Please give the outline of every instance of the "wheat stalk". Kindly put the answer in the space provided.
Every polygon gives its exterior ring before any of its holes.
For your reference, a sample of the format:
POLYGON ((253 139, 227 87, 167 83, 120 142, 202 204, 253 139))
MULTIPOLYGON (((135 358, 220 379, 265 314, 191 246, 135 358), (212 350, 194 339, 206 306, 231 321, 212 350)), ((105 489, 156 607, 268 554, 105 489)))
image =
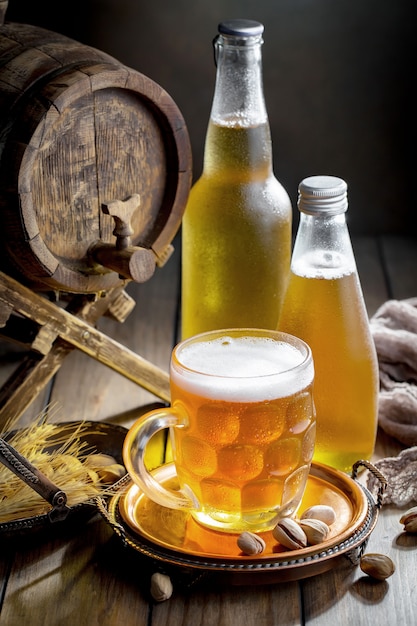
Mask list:
MULTIPOLYGON (((49 423, 43 414, 29 426, 15 431, 6 439, 10 444, 67 495, 67 503, 69 507, 86 502, 97 495, 104 495, 109 486, 102 483, 99 476, 100 466, 95 466, 93 460, 103 455, 90 454, 88 444, 80 439, 81 435, 87 432, 86 424, 81 421, 77 427, 69 432, 68 425, 56 423, 49 423), (89 456, 89 463, 84 463, 89 456), (50 449, 52 441, 54 449, 50 449)), ((0 524, 22 518, 45 514, 51 509, 51 505, 6 467, 0 463, 0 524)), ((91 426, 87 431, 92 432, 91 426)))

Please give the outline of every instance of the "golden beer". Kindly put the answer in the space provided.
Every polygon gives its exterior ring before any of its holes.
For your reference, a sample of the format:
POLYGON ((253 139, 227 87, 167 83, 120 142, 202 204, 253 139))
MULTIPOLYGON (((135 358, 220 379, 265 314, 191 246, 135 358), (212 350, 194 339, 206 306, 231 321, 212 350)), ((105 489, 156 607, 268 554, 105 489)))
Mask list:
POLYGON ((235 327, 252 327, 276 329, 290 265, 292 211, 288 196, 272 172, 269 124, 265 123, 254 126, 242 126, 242 119, 222 125, 210 121, 207 135, 204 172, 191 190, 182 224, 182 339, 208 330, 235 327))
POLYGON ((315 413, 312 392, 314 367, 310 348, 306 343, 293 336, 275 331, 252 329, 227 329, 200 334, 178 344, 173 350, 170 371, 172 406, 155 410, 141 417, 129 430, 124 443, 123 456, 126 468, 134 481, 147 496, 162 506, 189 511, 199 523, 216 530, 239 533, 245 530, 259 532, 273 528, 280 517, 290 515, 297 510, 303 496, 313 454, 315 437, 315 413), (180 490, 176 490, 158 482, 148 470, 144 460, 147 446, 155 434, 170 426, 173 457, 180 490))
POLYGON ((378 365, 365 307, 356 269, 350 268, 323 270, 324 262, 316 272, 303 268, 301 259, 292 270, 287 293, 279 325, 280 330, 297 335, 309 344, 312 350, 315 368, 314 396, 317 415, 317 430, 314 460, 350 472, 354 463, 360 459, 370 459, 374 448, 377 424, 378 382, 378 365))
POLYGON ((289 515, 295 511, 304 491, 314 447, 315 419, 312 392, 313 369, 312 364, 302 373, 297 366, 305 359, 293 345, 261 336, 245 336, 245 331, 219 335, 207 342, 190 343, 174 355, 171 372, 173 409, 187 416, 184 427, 172 429, 173 450, 178 477, 183 490, 198 504, 194 517, 205 525, 237 531, 246 529, 261 530, 274 524, 278 516, 289 515), (204 377, 192 375, 194 370, 205 373, 204 377))

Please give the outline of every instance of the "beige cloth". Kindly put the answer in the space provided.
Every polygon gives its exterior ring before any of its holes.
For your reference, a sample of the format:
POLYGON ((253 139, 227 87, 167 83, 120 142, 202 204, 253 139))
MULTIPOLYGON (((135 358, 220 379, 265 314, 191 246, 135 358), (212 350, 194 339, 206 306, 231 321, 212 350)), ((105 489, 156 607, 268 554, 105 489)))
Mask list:
POLYGON ((417 445, 417 297, 401 301, 391 300, 383 304, 371 319, 370 324, 378 356, 380 376, 379 417, 379 425, 388 434, 408 446, 417 445))
MULTIPOLYGON (((388 481, 388 486, 383 496, 383 503, 404 506, 417 501, 417 297, 399 301, 390 299, 380 307, 370 321, 370 325, 376 348, 379 364, 380 386, 378 424, 385 432, 408 447, 396 457, 389 457, 378 461, 374 464, 388 481)), ((377 487, 377 480, 370 473, 367 479, 367 487, 372 491, 377 487)))

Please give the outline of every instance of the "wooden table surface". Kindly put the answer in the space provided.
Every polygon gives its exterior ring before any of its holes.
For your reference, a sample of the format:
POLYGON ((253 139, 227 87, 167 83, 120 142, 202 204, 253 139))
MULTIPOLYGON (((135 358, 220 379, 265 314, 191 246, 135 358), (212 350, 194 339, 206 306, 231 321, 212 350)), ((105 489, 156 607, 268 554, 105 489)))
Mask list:
MULTIPOLYGON (((396 565, 396 573, 385 582, 373 582, 347 560, 331 570, 299 581, 246 586, 218 584, 212 577, 188 589, 174 580, 174 593, 167 602, 154 603, 149 596, 149 579, 154 566, 125 546, 99 514, 81 523, 63 522, 44 534, 8 539, 0 538, 0 625, 117 626, 121 625, 166 626, 288 625, 353 626, 384 624, 411 625, 417 623, 417 535, 404 535, 399 520, 401 512, 393 507, 383 507, 367 546, 367 552, 379 552, 389 555, 396 565)), ((78 350, 73 350, 67 357, 52 381, 35 399, 21 419, 21 425, 28 423, 48 407, 52 407, 51 421, 95 420, 130 426, 138 415, 158 400, 155 396, 78 350)), ((179 245, 176 241, 176 251, 167 264, 143 285, 129 284, 128 291, 136 300, 136 307, 123 325, 103 317, 97 326, 105 333, 165 370, 168 366, 170 353, 177 336, 179 280, 179 245)), ((388 236, 379 238, 365 237, 352 238, 369 316, 386 300, 417 296, 417 243, 415 239, 388 236)), ((402 449, 398 442, 379 431, 375 459, 395 455, 402 449)), ((0 347, 0 382, 6 379, 15 366, 16 354, 7 344, 0 347)))

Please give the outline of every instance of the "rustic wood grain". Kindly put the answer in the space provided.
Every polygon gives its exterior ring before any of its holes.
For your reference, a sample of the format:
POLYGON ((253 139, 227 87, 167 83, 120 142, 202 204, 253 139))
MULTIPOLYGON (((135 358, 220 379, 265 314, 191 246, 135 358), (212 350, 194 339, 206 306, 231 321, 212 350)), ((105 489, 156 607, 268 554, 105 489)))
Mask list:
POLYGON ((192 624, 200 624, 206 626, 248 626, 270 626, 275 624, 290 625, 302 624, 302 605, 297 583, 282 583, 279 587, 269 586, 237 587, 205 587, 204 582, 195 592, 187 595, 182 594, 172 598, 169 602, 155 606, 152 615, 152 626, 188 626, 192 624))
POLYGON ((115 545, 110 528, 106 526, 98 519, 82 524, 75 524, 64 533, 57 536, 51 530, 48 537, 44 534, 16 545, 10 580, 7 589, 7 596, 1 610, 1 623, 10 626, 26 623, 53 626, 60 624, 85 624, 109 626, 113 624, 146 624, 149 611, 147 592, 148 573, 140 571, 141 563, 130 559, 125 557, 125 551, 121 545, 115 545))
MULTIPOLYGON (((180 111, 169 95, 151 79, 125 66, 105 53, 49 31, 35 27, 9 23, 0 29, 0 129, 2 136, 0 151, 0 210, 3 271, 17 276, 33 286, 68 292, 96 293, 120 285, 119 267, 127 266, 123 254, 119 265, 113 258, 119 252, 113 232, 115 224, 112 217, 103 213, 101 205, 124 200, 134 194, 140 194, 141 204, 131 217, 132 234, 131 242, 148 261, 161 257, 179 229, 191 181, 191 154, 187 130, 180 111), (111 261, 105 266, 107 256, 93 257, 89 250, 98 243, 116 246, 111 261)), ((140 272, 141 258, 139 253, 126 277, 145 281, 153 274, 148 270, 140 272)))
POLYGON ((409 237, 383 237, 381 243, 386 273, 389 285, 390 297, 397 299, 403 299, 417 296, 417 287, 416 283, 417 269, 417 243, 415 238, 409 237))
POLYGON ((371 317, 379 306, 383 302, 387 299, 389 295, 386 282, 386 278, 382 264, 382 250, 381 252, 379 241, 370 237, 362 236, 356 236, 352 242, 359 276, 364 294, 365 302, 367 308, 368 316, 371 317))
MULTIPOLYGON (((49 402, 50 392, 50 385, 45 385, 26 410, 21 413, 21 407, 13 405, 9 406, 9 410, 3 413, 2 421, 3 425, 0 425, 0 432, 5 431, 4 423, 22 427, 32 422, 43 413, 49 402)), ((14 375, 18 376, 18 371, 22 361, 26 354, 26 351, 17 351, 13 346, 0 341, 0 385, 5 384, 8 379, 13 379, 14 375)))

